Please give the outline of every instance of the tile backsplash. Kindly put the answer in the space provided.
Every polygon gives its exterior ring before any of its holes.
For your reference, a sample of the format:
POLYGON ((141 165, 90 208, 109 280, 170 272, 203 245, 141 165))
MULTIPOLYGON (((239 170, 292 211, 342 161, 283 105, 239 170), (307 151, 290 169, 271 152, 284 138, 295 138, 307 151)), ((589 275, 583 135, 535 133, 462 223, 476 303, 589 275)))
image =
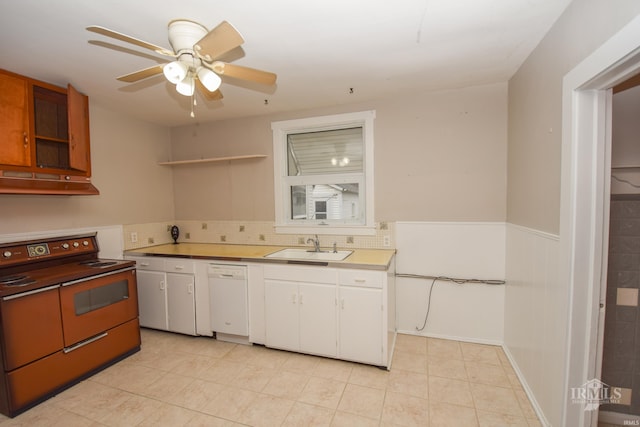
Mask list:
MULTIPOLYGON (((312 236, 308 234, 284 234, 276 233, 274 221, 202 221, 191 220, 183 221, 124 225, 123 229, 125 250, 135 249, 143 247, 164 244, 173 242, 170 232, 171 225, 177 225, 180 231, 179 242, 230 244, 266 245, 279 246, 307 246, 306 240, 312 236)), ((376 226, 376 234, 364 236, 358 235, 319 235, 321 246, 329 248, 335 243, 340 248, 348 248, 389 249, 395 247, 395 224, 391 222, 378 222, 376 226)))

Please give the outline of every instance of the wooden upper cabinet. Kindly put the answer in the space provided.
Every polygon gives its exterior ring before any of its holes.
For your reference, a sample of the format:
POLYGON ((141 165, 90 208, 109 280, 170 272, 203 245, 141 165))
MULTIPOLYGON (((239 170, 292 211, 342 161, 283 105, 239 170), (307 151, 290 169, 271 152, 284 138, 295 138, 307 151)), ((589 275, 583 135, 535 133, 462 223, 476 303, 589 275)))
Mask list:
POLYGON ((89 116, 88 97, 82 94, 70 85, 68 85, 67 95, 68 105, 69 153, 69 161, 70 167, 76 170, 83 171, 90 175, 90 146, 89 123, 89 116))
POLYGON ((31 157, 29 108, 28 84, 26 80, 16 76, 0 73, 0 169, 4 168, 4 165, 27 167, 32 164, 31 157))
POLYGON ((82 94, 70 85, 66 89, 0 70, 0 171, 12 171, 75 177, 87 177, 91 176, 90 157, 89 118, 88 97, 82 94))

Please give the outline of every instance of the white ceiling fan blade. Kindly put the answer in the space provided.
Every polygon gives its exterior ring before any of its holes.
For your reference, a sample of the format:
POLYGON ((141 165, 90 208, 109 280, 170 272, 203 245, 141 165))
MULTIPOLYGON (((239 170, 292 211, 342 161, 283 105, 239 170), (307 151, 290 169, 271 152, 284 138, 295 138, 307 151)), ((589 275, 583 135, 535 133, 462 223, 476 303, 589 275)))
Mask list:
POLYGON ((133 37, 114 31, 101 26, 90 26, 86 28, 89 31, 126 42, 151 50, 159 54, 172 57, 175 57, 175 53, 173 51, 133 37))
POLYGON ((163 73, 164 64, 160 64, 162 65, 157 65, 144 69, 125 75, 118 77, 117 80, 129 83, 132 83, 163 73))
POLYGON ((242 66, 216 61, 211 66, 214 72, 221 75, 254 82, 266 85, 275 85, 277 77, 276 74, 269 72, 242 66))
POLYGON ((194 49, 204 61, 210 62, 224 54, 243 44, 244 40, 238 31, 227 21, 223 21, 194 45, 194 49))

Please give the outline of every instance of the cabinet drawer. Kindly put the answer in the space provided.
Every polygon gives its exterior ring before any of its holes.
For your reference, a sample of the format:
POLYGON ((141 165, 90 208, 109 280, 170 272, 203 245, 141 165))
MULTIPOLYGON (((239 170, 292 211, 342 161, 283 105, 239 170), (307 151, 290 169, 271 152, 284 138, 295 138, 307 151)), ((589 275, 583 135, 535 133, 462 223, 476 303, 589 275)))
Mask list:
POLYGON ((195 268, 194 267, 194 262, 191 260, 178 258, 172 259, 165 259, 165 263, 164 267, 165 271, 169 272, 182 273, 194 273, 195 268))
POLYGON ((287 265, 285 266, 269 265, 264 266, 264 278, 269 279, 302 282, 323 283, 336 285, 336 270, 332 268, 307 266, 297 266, 287 265))
POLYGON ((340 285, 376 288, 382 288, 383 284, 383 273, 378 271, 360 270, 345 269, 343 270, 339 270, 338 276, 340 285))
POLYGON ((126 257, 129 259, 136 261, 136 268, 140 270, 147 270, 164 271, 164 259, 160 258, 152 257, 126 257))

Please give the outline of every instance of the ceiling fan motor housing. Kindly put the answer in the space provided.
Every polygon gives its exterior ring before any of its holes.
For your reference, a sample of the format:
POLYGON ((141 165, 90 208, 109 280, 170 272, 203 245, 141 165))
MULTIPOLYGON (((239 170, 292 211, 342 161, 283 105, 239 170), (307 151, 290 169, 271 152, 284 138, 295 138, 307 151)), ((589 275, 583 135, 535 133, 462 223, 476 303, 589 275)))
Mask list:
POLYGON ((180 55, 181 51, 187 50, 193 52, 194 45, 206 35, 207 35, 208 31, 205 27, 198 23, 188 20, 181 19, 179 20, 172 20, 168 25, 169 41, 176 54, 180 55))

